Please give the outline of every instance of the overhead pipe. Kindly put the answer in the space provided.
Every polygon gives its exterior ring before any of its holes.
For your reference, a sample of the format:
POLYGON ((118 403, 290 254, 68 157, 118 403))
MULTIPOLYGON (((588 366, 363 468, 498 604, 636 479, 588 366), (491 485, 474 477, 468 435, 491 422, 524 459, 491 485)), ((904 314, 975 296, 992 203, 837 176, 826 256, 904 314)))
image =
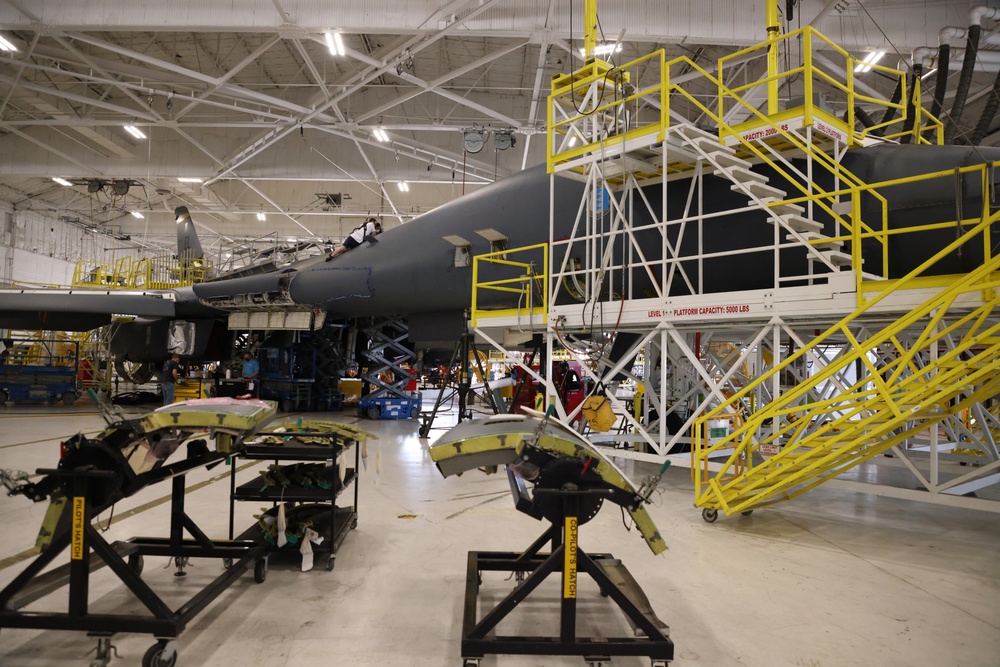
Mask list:
MULTIPOLYGON (((911 62, 920 62, 924 67, 925 73, 929 68, 940 67, 936 49, 932 47, 919 47, 913 51, 915 55, 911 58, 911 62)), ((978 71, 995 71, 1000 64, 1000 51, 994 51, 980 50, 976 55, 976 66, 978 71)), ((960 70, 966 49, 962 48, 950 48, 950 55, 956 59, 948 62, 948 69, 955 71, 960 70)))
POLYGON ((945 131, 944 144, 954 143, 967 98, 976 61, 982 27, 981 23, 984 18, 997 18, 1000 14, 1000 10, 984 6, 977 6, 970 9, 969 20, 970 24, 967 33, 967 44, 954 101, 950 115, 945 120, 945 131))
POLYGON ((937 70, 935 78, 935 85, 930 113, 933 118, 938 119, 942 109, 944 97, 946 93, 948 75, 949 71, 950 49, 950 45, 946 43, 940 43, 938 48, 937 65, 937 70))
POLYGON ((923 65, 919 62, 913 63, 913 65, 907 88, 908 93, 906 103, 906 116, 903 125, 903 134, 900 139, 900 143, 905 144, 909 143, 911 139, 911 133, 914 127, 916 113, 915 92, 916 84, 920 77, 923 71, 923 65))
POLYGON ((970 139, 971 145, 978 146, 985 138, 1000 105, 1000 70, 995 78, 992 91, 988 98, 978 122, 970 139))
MULTIPOLYGON (((871 117, 860 105, 855 105, 854 111, 856 119, 866 128, 870 128, 875 125, 875 121, 871 117)), ((846 113, 845 114, 845 121, 847 120, 846 113)))
POLYGON ((968 40, 962 67, 951 111, 945 121, 944 144, 953 144, 958 131, 958 124, 961 119, 971 83, 978 49, 978 42, 982 27, 978 25, 971 25, 968 31, 968 40))
MULTIPOLYGON (((905 74, 899 77, 896 86, 890 98, 889 102, 890 106, 886 109, 879 124, 884 124, 889 122, 894 118, 896 111, 895 105, 899 103, 902 97, 902 91, 905 74)), ((882 127, 872 132, 876 136, 883 136, 887 127, 882 127)))

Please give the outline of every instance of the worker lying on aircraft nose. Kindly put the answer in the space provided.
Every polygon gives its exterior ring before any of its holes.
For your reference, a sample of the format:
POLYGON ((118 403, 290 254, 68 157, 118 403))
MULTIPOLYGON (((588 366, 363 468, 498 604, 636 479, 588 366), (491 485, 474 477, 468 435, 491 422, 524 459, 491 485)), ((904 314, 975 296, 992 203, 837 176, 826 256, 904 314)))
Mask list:
POLYGON ((327 261, 354 248, 359 246, 363 241, 369 237, 380 234, 382 231, 381 223, 374 217, 370 217, 360 226, 354 229, 345 239, 342 245, 335 249, 326 260, 327 261))

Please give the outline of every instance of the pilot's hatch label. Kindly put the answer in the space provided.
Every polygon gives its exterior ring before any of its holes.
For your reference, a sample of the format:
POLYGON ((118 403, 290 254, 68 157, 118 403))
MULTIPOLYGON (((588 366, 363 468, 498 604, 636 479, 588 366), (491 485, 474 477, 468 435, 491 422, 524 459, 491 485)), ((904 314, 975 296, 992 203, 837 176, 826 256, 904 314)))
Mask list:
POLYGON ((85 516, 85 497, 73 497, 72 525, 71 544, 71 560, 82 560, 84 557, 84 538, 85 516))
POLYGON ((568 599, 577 597, 578 518, 574 516, 567 516, 565 520, 564 577, 563 576, 564 587, 563 598, 568 599))

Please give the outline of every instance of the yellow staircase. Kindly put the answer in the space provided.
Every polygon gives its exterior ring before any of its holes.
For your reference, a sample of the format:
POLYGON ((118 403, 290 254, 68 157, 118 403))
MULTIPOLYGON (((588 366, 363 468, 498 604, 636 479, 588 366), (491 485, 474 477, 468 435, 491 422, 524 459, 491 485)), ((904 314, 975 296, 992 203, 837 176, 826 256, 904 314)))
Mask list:
POLYGON ((905 289, 926 268, 1000 219, 1000 213, 990 216, 900 281, 895 281, 834 326, 698 420, 693 451, 697 506, 732 514, 790 499, 918 434, 1000 392, 1000 297, 1000 257, 989 257, 976 271, 958 276, 917 307, 863 340, 856 339, 850 324, 861 321, 890 295, 905 289), (702 437, 707 422, 739 411, 742 398, 800 359, 814 357, 810 351, 831 344, 846 345, 846 351, 805 381, 784 393, 750 416, 727 437, 708 442, 702 437), (863 364, 868 370, 855 385, 843 387, 834 397, 817 400, 818 388, 855 364, 863 364), (869 352, 894 350, 895 360, 876 366, 869 352), (721 470, 713 475, 709 471, 709 458, 725 460, 721 470), (913 338, 908 346, 901 343, 904 332, 913 338))

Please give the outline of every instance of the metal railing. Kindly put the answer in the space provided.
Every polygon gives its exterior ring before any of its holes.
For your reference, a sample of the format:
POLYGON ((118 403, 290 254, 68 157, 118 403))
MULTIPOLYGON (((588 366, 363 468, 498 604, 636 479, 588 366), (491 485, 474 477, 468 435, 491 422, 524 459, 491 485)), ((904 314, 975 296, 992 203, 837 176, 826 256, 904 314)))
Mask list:
POLYGON ((475 256, 473 260, 473 284, 471 309, 471 326, 476 327, 479 320, 485 317, 527 317, 532 320, 539 315, 544 324, 548 309, 547 272, 549 257, 549 247, 547 243, 511 249, 475 256), (482 279, 485 273, 491 274, 489 279, 482 279), (514 261, 514 256, 520 257, 523 261, 514 261))

